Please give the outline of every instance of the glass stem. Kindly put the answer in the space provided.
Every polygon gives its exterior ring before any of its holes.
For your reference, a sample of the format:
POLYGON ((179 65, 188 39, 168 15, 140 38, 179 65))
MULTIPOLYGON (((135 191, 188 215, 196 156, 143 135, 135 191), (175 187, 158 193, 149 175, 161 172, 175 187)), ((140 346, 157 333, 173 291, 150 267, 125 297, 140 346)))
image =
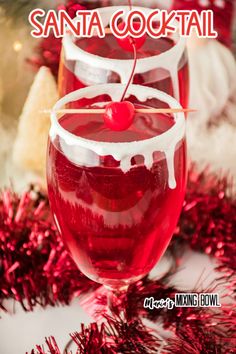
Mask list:
POLYGON ((124 318, 125 320, 125 312, 127 296, 128 285, 118 288, 111 288, 106 286, 107 292, 107 299, 108 313, 111 317, 116 316, 120 318, 124 318))

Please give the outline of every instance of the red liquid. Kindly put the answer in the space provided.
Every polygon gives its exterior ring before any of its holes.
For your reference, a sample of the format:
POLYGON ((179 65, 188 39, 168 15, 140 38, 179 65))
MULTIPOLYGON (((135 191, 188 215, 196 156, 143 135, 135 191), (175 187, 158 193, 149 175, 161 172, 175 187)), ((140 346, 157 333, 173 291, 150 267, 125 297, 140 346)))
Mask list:
MULTIPOLYGON (((110 72, 99 69, 89 65, 89 63, 85 63, 73 61, 65 61, 62 59, 60 67, 59 80, 59 88, 60 96, 63 96, 70 92, 90 85, 106 83, 120 83, 120 76, 114 72, 110 72)), ((133 59, 133 54, 125 51, 120 47, 113 35, 106 35, 106 38, 90 38, 80 39, 76 42, 80 48, 92 54, 95 54, 105 58, 118 59, 133 59)), ((149 86, 163 91, 174 97, 172 81, 170 77, 170 73, 163 69, 159 68, 142 74, 136 74, 133 81, 134 84, 139 84, 149 86)), ((142 48, 138 52, 138 59, 157 55, 171 49, 174 44, 173 41, 167 38, 155 39, 148 37, 142 48)), ((180 97, 180 102, 183 107, 188 107, 189 80, 188 65, 186 52, 184 53, 179 64, 178 76, 180 97)), ((173 56, 173 62, 175 59, 173 56)))
MULTIPOLYGON (((93 280, 112 286, 121 285, 134 281, 142 277, 150 271, 158 261, 168 245, 177 223, 183 202, 186 178, 186 160, 185 141, 181 141, 176 148, 175 157, 175 174, 177 185, 172 191, 168 186, 168 171, 164 154, 159 152, 155 152, 155 161, 150 170, 145 167, 142 156, 137 156, 132 159, 133 167, 125 174, 119 167, 119 163, 110 156, 100 159, 100 167, 86 167, 73 163, 61 151, 57 140, 55 144, 49 143, 48 162, 48 190, 51 207, 55 220, 64 242, 81 271, 93 280)), ((101 115, 86 115, 81 116, 81 122, 78 116, 68 115, 61 118, 60 122, 63 127, 77 135, 91 139, 110 141, 129 141, 146 139, 166 131, 174 123, 170 117, 157 115, 136 116, 134 124, 125 132, 112 132, 104 127, 101 115)))

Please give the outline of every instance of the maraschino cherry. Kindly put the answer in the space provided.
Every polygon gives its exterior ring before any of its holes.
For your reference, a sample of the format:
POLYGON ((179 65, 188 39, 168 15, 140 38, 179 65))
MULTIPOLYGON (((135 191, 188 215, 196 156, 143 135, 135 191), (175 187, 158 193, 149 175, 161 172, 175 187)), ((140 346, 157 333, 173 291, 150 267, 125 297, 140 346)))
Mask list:
POLYGON ((135 112, 135 108, 133 104, 131 102, 127 101, 124 101, 120 102, 112 102, 107 105, 105 111, 104 115, 104 119, 105 125, 109 128, 114 131, 121 131, 125 130, 129 128, 133 121, 135 112))
MULTIPOLYGON (((133 48, 132 41, 133 40, 135 44, 136 50, 140 49, 142 47, 146 40, 147 35, 145 34, 137 38, 127 35, 126 37, 122 38, 120 38, 116 37, 117 41, 122 49, 123 49, 129 52, 133 52, 133 48)), ((141 23, 139 22, 135 22, 134 21, 133 26, 135 30, 139 30, 140 28, 141 23)), ((125 28, 126 24, 123 22, 121 22, 118 26, 119 29, 122 30, 125 28)))
MULTIPOLYGON (((135 71, 137 63, 137 50, 138 46, 136 41, 137 40, 131 37, 127 37, 126 39, 127 40, 123 39, 122 45, 125 45, 127 50, 131 49, 134 55, 134 59, 132 71, 124 91, 120 102, 112 102, 107 105, 105 110, 104 117, 103 115, 105 125, 109 128, 114 131, 121 131, 126 130, 130 127, 133 122, 135 114, 135 108, 132 103, 128 101, 124 101, 127 91, 132 81, 135 71)), ((131 0, 129 0, 130 9, 132 9, 131 0)))
POLYGON ((128 129, 132 123, 134 119, 135 112, 135 108, 133 104, 128 101, 124 101, 127 91, 132 81, 134 75, 137 62, 137 51, 134 40, 130 38, 131 47, 132 45, 134 55, 134 59, 132 71, 129 79, 125 88, 120 102, 111 102, 106 106, 104 116, 103 115, 105 125, 112 130, 116 131, 120 131, 128 129))
MULTIPOLYGON (((116 38, 121 48, 122 48, 127 51, 132 52, 133 52, 134 48, 133 49, 133 44, 135 44, 136 51, 142 47, 146 40, 147 35, 145 33, 144 35, 137 38, 133 38, 132 36, 127 35, 126 37, 122 38, 116 38)), ((137 21, 135 22, 133 22, 133 28, 138 31, 140 29, 141 23, 137 21)), ((119 29, 122 30, 124 29, 126 25, 125 22, 121 22, 118 26, 119 29)), ((132 1, 130 0, 128 0, 128 4, 131 12, 132 9, 132 1)))

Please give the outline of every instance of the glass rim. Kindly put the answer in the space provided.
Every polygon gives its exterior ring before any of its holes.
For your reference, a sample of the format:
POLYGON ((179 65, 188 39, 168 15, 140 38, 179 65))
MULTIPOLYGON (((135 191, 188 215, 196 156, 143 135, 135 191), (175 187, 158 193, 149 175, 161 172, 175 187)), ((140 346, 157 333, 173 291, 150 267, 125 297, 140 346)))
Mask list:
MULTIPOLYGON (((100 150, 101 155, 106 156, 102 153, 103 149, 108 151, 114 149, 115 152, 117 148, 127 148, 135 146, 139 152, 141 147, 149 146, 155 143, 157 148, 164 144, 167 149, 169 144, 178 137, 178 141, 185 136, 185 128, 186 122, 184 112, 173 113, 174 123, 169 129, 159 135, 150 138, 125 142, 102 142, 78 136, 63 128, 59 121, 56 111, 60 109, 65 105, 81 98, 92 98, 100 95, 107 94, 114 101, 119 101, 125 87, 125 85, 118 83, 114 84, 110 83, 111 84, 104 84, 91 86, 74 91, 61 98, 54 106, 51 112, 51 119, 50 138, 54 139, 58 135, 69 145, 78 145, 91 150, 98 149, 98 155, 100 150)), ((170 105, 171 108, 181 109, 182 107, 177 100, 165 93, 154 88, 132 84, 129 88, 127 92, 126 98, 133 94, 140 102, 147 100, 149 98, 155 98, 170 105)))
MULTIPOLYGON (((65 49, 66 59, 71 60, 82 60, 86 62, 90 59, 93 59, 93 67, 96 61, 99 68, 106 70, 117 71, 117 64, 126 65, 128 69, 133 61, 133 59, 120 59, 106 58, 98 55, 90 53, 80 48, 73 42, 72 38, 75 37, 70 34, 66 34, 63 39, 63 48, 65 49)), ((166 64, 170 59, 168 60, 170 53, 173 53, 181 59, 181 55, 182 56, 186 47, 186 39, 182 36, 178 36, 178 39, 174 46, 162 53, 144 58, 137 59, 137 65, 136 72, 139 73, 149 71, 166 64)), ((99 12, 102 18, 109 15, 109 16, 117 10, 125 9, 125 10, 129 11, 129 6, 110 6, 97 9, 99 12)), ((133 9, 136 10, 141 10, 147 14, 151 13, 153 9, 138 6, 134 6, 133 9)), ((178 28, 179 24, 178 21, 174 21, 178 28)), ((170 64, 174 65, 173 64, 173 59, 170 64)), ((77 16, 74 21, 78 20, 77 16)))

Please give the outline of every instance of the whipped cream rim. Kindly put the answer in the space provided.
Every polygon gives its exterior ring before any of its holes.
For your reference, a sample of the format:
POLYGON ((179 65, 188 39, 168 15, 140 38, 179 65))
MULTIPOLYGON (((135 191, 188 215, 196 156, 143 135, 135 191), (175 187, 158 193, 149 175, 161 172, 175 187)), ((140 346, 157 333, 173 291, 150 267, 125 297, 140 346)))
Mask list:
MULTIPOLYGON (((51 122, 50 137, 54 137, 58 134, 62 138, 70 145, 80 145, 91 150, 91 145, 98 147, 100 146, 104 148, 112 148, 120 146, 124 147, 125 146, 130 147, 136 145, 140 147, 141 143, 143 146, 152 144, 153 142, 161 144, 164 140, 169 139, 180 131, 182 131, 184 137, 185 129, 185 117, 183 112, 173 113, 174 121, 174 125, 164 132, 159 135, 150 138, 125 142, 102 142, 81 137, 74 134, 63 128, 58 119, 56 110, 58 110, 68 103, 73 102, 81 98, 92 98, 102 94, 106 94, 110 96, 113 101, 119 101, 119 99, 122 95, 125 85, 117 83, 118 84, 104 84, 91 86, 77 90, 68 94, 59 100, 54 106, 51 113, 51 122), (108 93, 109 89, 112 93, 108 93)), ((181 109, 182 107, 174 98, 163 92, 152 88, 139 85, 132 84, 127 91, 126 98, 133 94, 140 102, 147 100, 149 98, 156 98, 170 105, 171 108, 181 109), (135 91, 138 90, 139 94, 135 91)))
MULTIPOLYGON (((66 34, 63 39, 63 46, 66 48, 65 53, 67 57, 67 52, 71 51, 71 59, 68 54, 68 59, 75 60, 82 59, 82 57, 85 61, 92 58, 96 59, 96 62, 99 63, 104 64, 104 61, 109 64, 113 63, 115 65, 119 63, 127 63, 127 66, 130 66, 133 61, 132 59, 121 59, 107 58, 94 54, 88 52, 82 49, 72 41, 73 36, 70 34, 66 34)), ((157 61, 156 66, 161 64, 162 61, 169 56, 171 52, 175 52, 182 55, 186 47, 186 38, 176 35, 177 39, 174 46, 162 53, 144 58, 140 58, 137 60, 138 66, 136 72, 143 72, 139 70, 139 64, 149 64, 153 64, 153 60, 157 61)), ((130 10, 129 6, 110 6, 96 9, 100 14, 103 22, 105 16, 112 15, 115 11, 123 9, 128 13, 130 10)), ((154 10, 147 8, 134 6, 132 9, 141 11, 145 14, 150 14, 154 10)), ((75 22, 78 21, 79 17, 75 17, 73 21, 75 22)), ((175 20, 174 22, 177 28, 179 22, 175 20)), ((104 25, 105 28, 109 22, 104 25)), ((110 67, 106 69, 111 69, 110 67)))

